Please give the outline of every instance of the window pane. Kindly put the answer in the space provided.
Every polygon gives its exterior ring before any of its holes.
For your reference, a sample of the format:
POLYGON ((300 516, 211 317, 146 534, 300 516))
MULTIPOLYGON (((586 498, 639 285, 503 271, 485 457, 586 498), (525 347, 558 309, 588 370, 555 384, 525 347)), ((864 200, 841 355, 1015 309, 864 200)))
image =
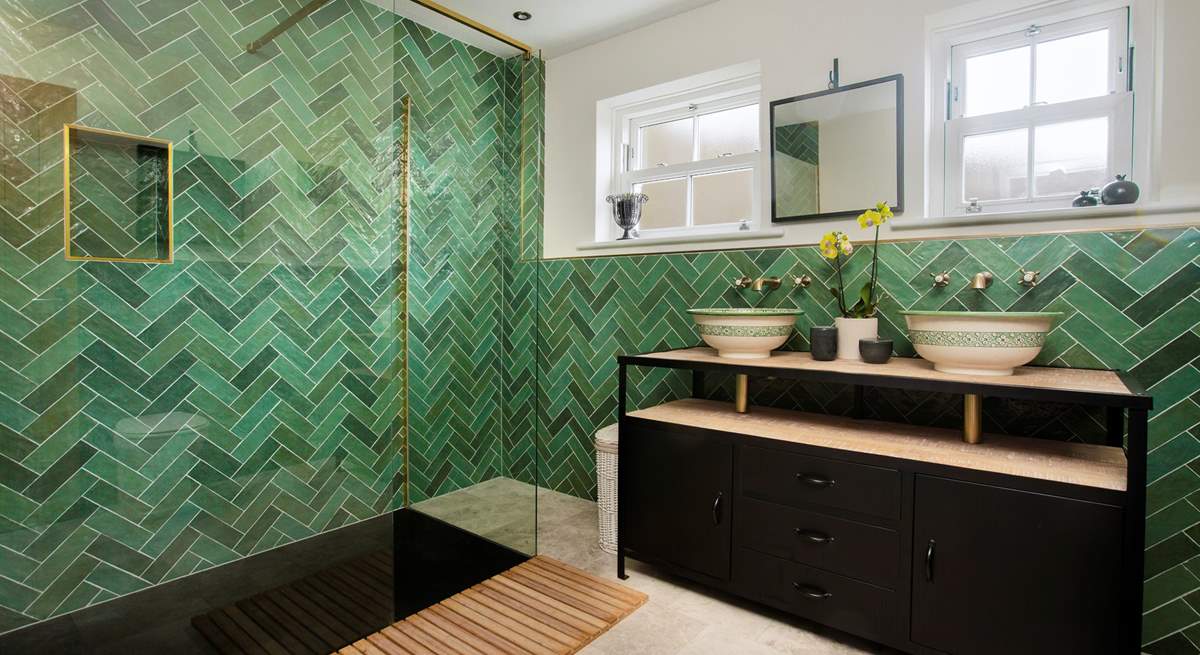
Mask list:
POLYGON ((642 169, 689 162, 693 160, 694 139, 693 128, 693 118, 687 118, 649 126, 641 128, 641 143, 642 151, 640 159, 642 169))
POLYGON ((1054 103, 1106 95, 1109 91, 1109 29, 1097 31, 1045 42, 1037 45, 1036 97, 1039 102, 1054 103))
POLYGON ((1031 49, 1028 45, 1016 48, 970 58, 965 61, 966 93, 964 116, 974 116, 1023 108, 1029 104, 1031 49))
POLYGON ((1082 190, 1102 186, 1108 178, 1108 119, 1103 118, 1067 122, 1038 126, 1035 130, 1035 195, 1042 196, 1062 194, 1076 194, 1082 190))
POLYGON ((634 185, 634 191, 646 194, 649 198, 642 208, 642 217, 639 225, 639 229, 649 229, 671 227, 683 227, 686 223, 687 178, 680 178, 634 185))
POLYGON ((975 198, 981 201, 1027 198, 1028 134, 1024 128, 1013 130, 968 136, 963 140, 963 203, 975 198))
POLYGON ((759 149, 759 105, 749 106, 702 115, 699 119, 699 160, 710 159, 724 156, 750 153, 759 149))
POLYGON ((729 172, 697 176, 693 179, 693 212, 695 225, 706 225, 736 222, 743 219, 751 219, 753 171, 747 169, 729 172))

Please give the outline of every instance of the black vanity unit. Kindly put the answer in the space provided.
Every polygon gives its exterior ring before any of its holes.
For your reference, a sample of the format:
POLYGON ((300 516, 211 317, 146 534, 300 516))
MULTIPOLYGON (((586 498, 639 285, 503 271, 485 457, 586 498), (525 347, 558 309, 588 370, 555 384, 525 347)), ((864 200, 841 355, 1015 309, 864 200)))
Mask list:
POLYGON ((899 358, 885 365, 814 361, 807 353, 777 353, 769 359, 738 362, 719 358, 707 347, 619 357, 619 576, 624 577, 625 556, 652 563, 682 576, 911 653, 994 654, 998 655, 1138 653, 1141 623, 1148 395, 1123 374, 1107 371, 1025 367, 1012 377, 990 378, 937 373, 923 360, 899 358), (730 404, 703 399, 704 374, 709 371, 850 385, 884 387, 1083 404, 1108 408, 1106 446, 987 434, 980 444, 964 444, 959 431, 756 407, 739 415, 730 404), (629 365, 693 370, 694 397, 626 413, 626 382, 629 365))

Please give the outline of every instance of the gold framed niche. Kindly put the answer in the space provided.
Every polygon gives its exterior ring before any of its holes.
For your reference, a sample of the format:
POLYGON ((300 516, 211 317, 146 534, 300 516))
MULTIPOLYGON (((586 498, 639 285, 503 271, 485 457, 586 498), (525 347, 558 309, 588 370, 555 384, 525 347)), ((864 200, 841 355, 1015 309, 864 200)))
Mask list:
POLYGON ((68 261, 89 261, 172 264, 174 252, 173 213, 173 143, 168 140, 66 123, 63 129, 64 159, 64 255, 68 261), (87 197, 78 207, 73 207, 73 181, 106 186, 98 194, 105 197, 111 209, 115 199, 129 215, 114 218, 87 197), (84 175, 73 180, 73 159, 78 160, 80 151, 87 153, 108 146, 110 156, 92 162, 107 178, 106 183, 100 180, 78 161, 76 168, 84 171, 84 175), (114 165, 112 153, 132 152, 133 174, 151 177, 131 183, 125 176, 128 170, 118 162, 114 165), (124 198, 110 186, 128 186, 133 192, 124 198), (147 238, 139 240, 130 230, 148 232, 147 238), (145 252, 149 236, 153 237, 153 253, 145 252), (133 216, 134 222, 121 225, 118 221, 133 216), (145 206, 140 212, 128 203, 145 206))

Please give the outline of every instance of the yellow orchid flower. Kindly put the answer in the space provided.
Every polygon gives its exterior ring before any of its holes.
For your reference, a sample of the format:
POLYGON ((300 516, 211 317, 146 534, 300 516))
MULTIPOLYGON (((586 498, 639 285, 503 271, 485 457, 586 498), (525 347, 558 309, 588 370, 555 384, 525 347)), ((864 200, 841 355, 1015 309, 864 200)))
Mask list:
POLYGON ((878 225, 884 223, 888 219, 894 216, 892 211, 886 202, 879 202, 876 206, 876 210, 880 218, 878 221, 878 225))
POLYGON ((822 238, 819 245, 819 250, 823 256, 829 259, 836 259, 839 251, 839 244, 841 240, 840 236, 845 236, 836 231, 825 234, 822 238))
POLYGON ((875 210, 867 210, 857 218, 860 228, 865 229, 878 224, 882 224, 883 220, 880 213, 875 210))

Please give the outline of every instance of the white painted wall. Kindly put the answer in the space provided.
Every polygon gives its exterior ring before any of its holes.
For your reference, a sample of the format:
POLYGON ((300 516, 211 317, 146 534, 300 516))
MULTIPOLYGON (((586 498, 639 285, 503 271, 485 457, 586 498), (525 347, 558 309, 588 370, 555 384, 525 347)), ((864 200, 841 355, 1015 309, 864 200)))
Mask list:
MULTIPOLYGON (((739 63, 758 61, 762 76, 764 143, 768 143, 766 101, 823 89, 833 57, 840 58, 843 83, 903 73, 905 77, 906 213, 896 222, 907 227, 885 236, 896 238, 1070 230, 1200 221, 1200 213, 1183 210, 1151 215, 1098 217, 1041 222, 918 228, 925 205, 924 175, 927 17, 944 11, 957 17, 999 12, 1041 4, 1028 0, 983 0, 969 4, 948 0, 723 0, 547 61, 546 136, 545 255, 550 258, 631 252, 627 249, 578 251, 577 246, 595 233, 596 181, 596 102, 606 98, 739 63)), ((1154 125, 1149 134, 1134 135, 1154 143, 1152 156, 1159 185, 1143 192, 1166 201, 1200 201, 1200 122, 1195 118, 1200 99, 1200 16, 1199 0, 1130 0, 1158 8, 1152 19, 1159 27, 1159 53, 1138 52, 1140 58, 1158 59, 1154 125)), ((696 249, 815 243, 831 223, 779 224, 786 230, 781 239, 705 244, 696 249)), ((760 196, 769 220, 769 164, 763 152, 760 196)), ((644 252, 681 250, 680 245, 642 246, 644 252)))
POLYGON ((820 190, 820 207, 823 212, 858 210, 882 201, 894 204, 897 199, 894 193, 876 198, 869 196, 870 190, 894 190, 896 185, 895 149, 896 141, 895 113, 888 110, 860 113, 849 113, 839 118, 820 122, 818 135, 820 154, 819 178, 820 190))

